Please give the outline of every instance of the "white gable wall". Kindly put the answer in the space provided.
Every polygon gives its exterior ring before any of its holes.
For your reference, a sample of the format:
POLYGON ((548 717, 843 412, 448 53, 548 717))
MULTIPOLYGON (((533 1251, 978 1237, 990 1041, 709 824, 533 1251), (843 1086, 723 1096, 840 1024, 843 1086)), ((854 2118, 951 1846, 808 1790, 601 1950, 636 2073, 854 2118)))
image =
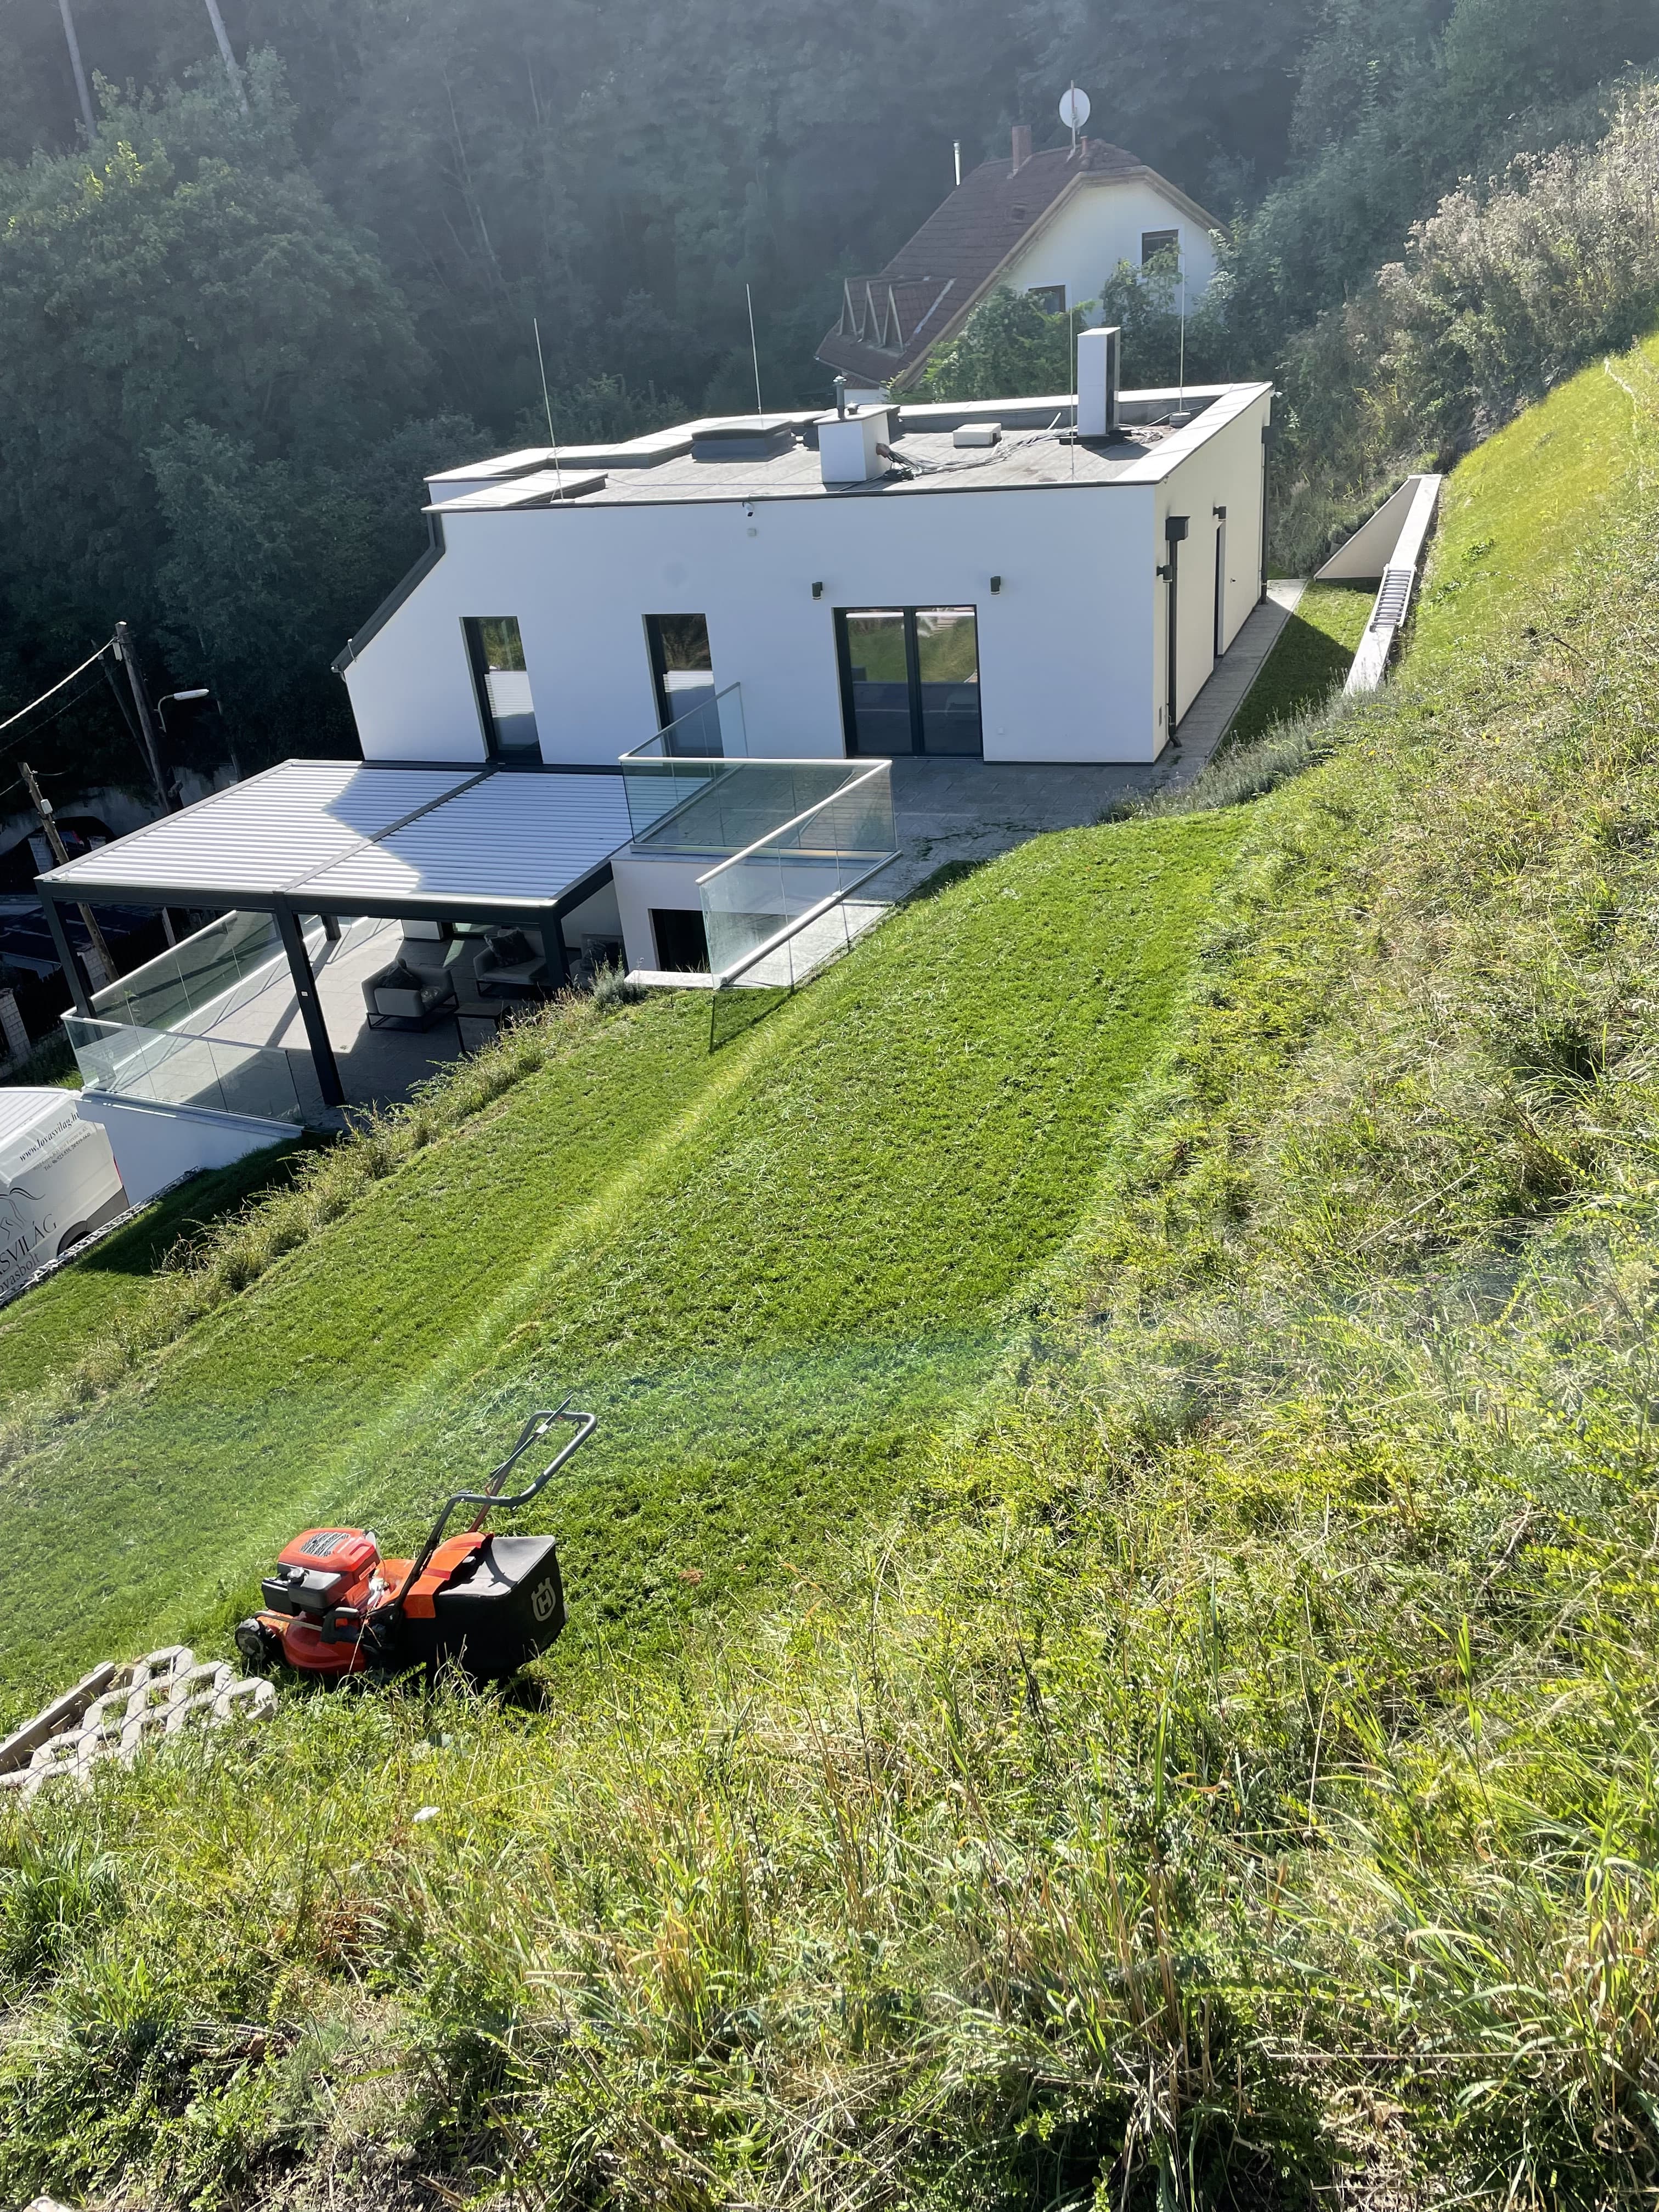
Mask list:
MULTIPOLYGON (((1180 230, 1189 304, 1195 303, 1216 273, 1215 252, 1207 231, 1147 182, 1136 179, 1084 185, 1070 197, 1052 220, 1008 265, 1001 282, 1018 293, 1040 286, 1066 284, 1068 307, 1097 298, 1103 284, 1122 260, 1139 267, 1143 232, 1175 228, 1180 230)), ((1125 363, 1126 378, 1134 379, 1133 363, 1125 363)))
POLYGON ((463 617, 514 615, 520 623, 543 755, 547 763, 607 763, 654 734, 658 725, 643 619, 647 613, 696 612, 707 616, 716 686, 738 684, 750 751, 781 757, 840 757, 845 749, 833 617, 837 608, 972 605, 977 611, 985 757, 1013 761, 1145 761, 1153 757, 1153 487, 1149 484, 836 498, 597 506, 449 515, 444 556, 349 666, 346 676, 366 758, 473 760, 484 751, 461 626, 463 617))

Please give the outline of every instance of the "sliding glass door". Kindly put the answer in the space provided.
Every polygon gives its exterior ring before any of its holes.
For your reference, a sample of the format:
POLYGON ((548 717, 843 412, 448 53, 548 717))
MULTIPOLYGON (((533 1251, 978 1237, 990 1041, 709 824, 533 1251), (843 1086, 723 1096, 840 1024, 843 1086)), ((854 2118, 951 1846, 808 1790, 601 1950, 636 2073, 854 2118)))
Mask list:
POLYGON ((891 757, 915 754, 979 757, 982 752, 975 612, 972 607, 838 610, 836 617, 844 720, 848 753, 891 757))

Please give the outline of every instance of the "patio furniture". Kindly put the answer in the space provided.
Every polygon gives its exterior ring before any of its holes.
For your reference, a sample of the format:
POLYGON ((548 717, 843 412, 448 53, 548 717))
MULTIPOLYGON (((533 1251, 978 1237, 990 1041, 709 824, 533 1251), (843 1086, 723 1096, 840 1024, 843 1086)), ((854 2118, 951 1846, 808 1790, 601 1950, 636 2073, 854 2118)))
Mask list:
POLYGON ((485 949, 474 960, 474 975, 479 996, 538 996, 544 994, 549 984, 549 968, 538 932, 515 928, 491 933, 485 949))
POLYGON ((459 1001, 454 1010, 460 1051, 468 1057, 484 1049, 496 1039, 510 1009, 505 1000, 471 999, 459 1001))
POLYGON ((452 941, 446 924, 411 920, 405 923, 397 958, 367 979, 362 987, 369 1026, 423 1030, 454 1008, 458 998, 452 970, 463 954, 463 946, 452 941))

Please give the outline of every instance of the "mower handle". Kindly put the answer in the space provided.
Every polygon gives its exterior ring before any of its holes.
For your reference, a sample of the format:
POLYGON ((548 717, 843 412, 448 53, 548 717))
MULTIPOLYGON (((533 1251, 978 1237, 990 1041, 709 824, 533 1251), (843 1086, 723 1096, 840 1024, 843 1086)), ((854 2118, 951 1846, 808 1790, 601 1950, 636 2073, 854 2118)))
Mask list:
POLYGON ((393 1604, 399 1607, 435 1552, 452 1513, 459 1504, 475 1504, 482 1509, 470 1528, 472 1533, 481 1528, 493 1505, 516 1511, 529 1504, 588 1438, 598 1425, 596 1415, 572 1409, 569 1396, 556 1408, 538 1411, 527 1420, 514 1449, 493 1472, 484 1492, 454 1493, 447 1499, 427 1541, 414 1561, 393 1604), (558 1451, 533 1482, 520 1492, 504 1497, 500 1494, 507 1475, 528 1449, 561 1420, 574 1424, 576 1431, 558 1451))

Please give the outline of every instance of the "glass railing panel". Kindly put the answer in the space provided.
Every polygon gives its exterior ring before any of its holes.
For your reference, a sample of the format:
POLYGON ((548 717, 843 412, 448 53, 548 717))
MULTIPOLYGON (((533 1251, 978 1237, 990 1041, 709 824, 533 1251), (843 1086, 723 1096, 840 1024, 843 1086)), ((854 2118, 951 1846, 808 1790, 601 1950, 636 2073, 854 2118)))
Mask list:
POLYGON ((99 1017, 166 1030, 214 1004, 281 955, 273 918, 267 914, 235 912, 221 916, 96 994, 93 1004, 99 1017))
POLYGON ((718 854, 739 852, 835 794, 853 779, 866 773, 865 764, 841 761, 792 763, 753 760, 720 763, 718 771, 691 789, 672 813, 666 811, 635 839, 641 849, 657 853, 676 851, 718 854))
POLYGON ((846 893, 893 856, 896 848, 888 764, 855 764, 854 781, 775 828, 698 880, 711 969, 717 980, 769 946, 761 963, 744 969, 744 981, 793 981, 848 942, 846 917, 835 918, 846 893))
POLYGON ((190 1106, 298 1123, 304 1119, 288 1054, 277 1048, 240 1044, 173 1030, 166 1031, 69 1013, 64 1022, 86 1087, 112 1096, 169 1106, 190 1106))

